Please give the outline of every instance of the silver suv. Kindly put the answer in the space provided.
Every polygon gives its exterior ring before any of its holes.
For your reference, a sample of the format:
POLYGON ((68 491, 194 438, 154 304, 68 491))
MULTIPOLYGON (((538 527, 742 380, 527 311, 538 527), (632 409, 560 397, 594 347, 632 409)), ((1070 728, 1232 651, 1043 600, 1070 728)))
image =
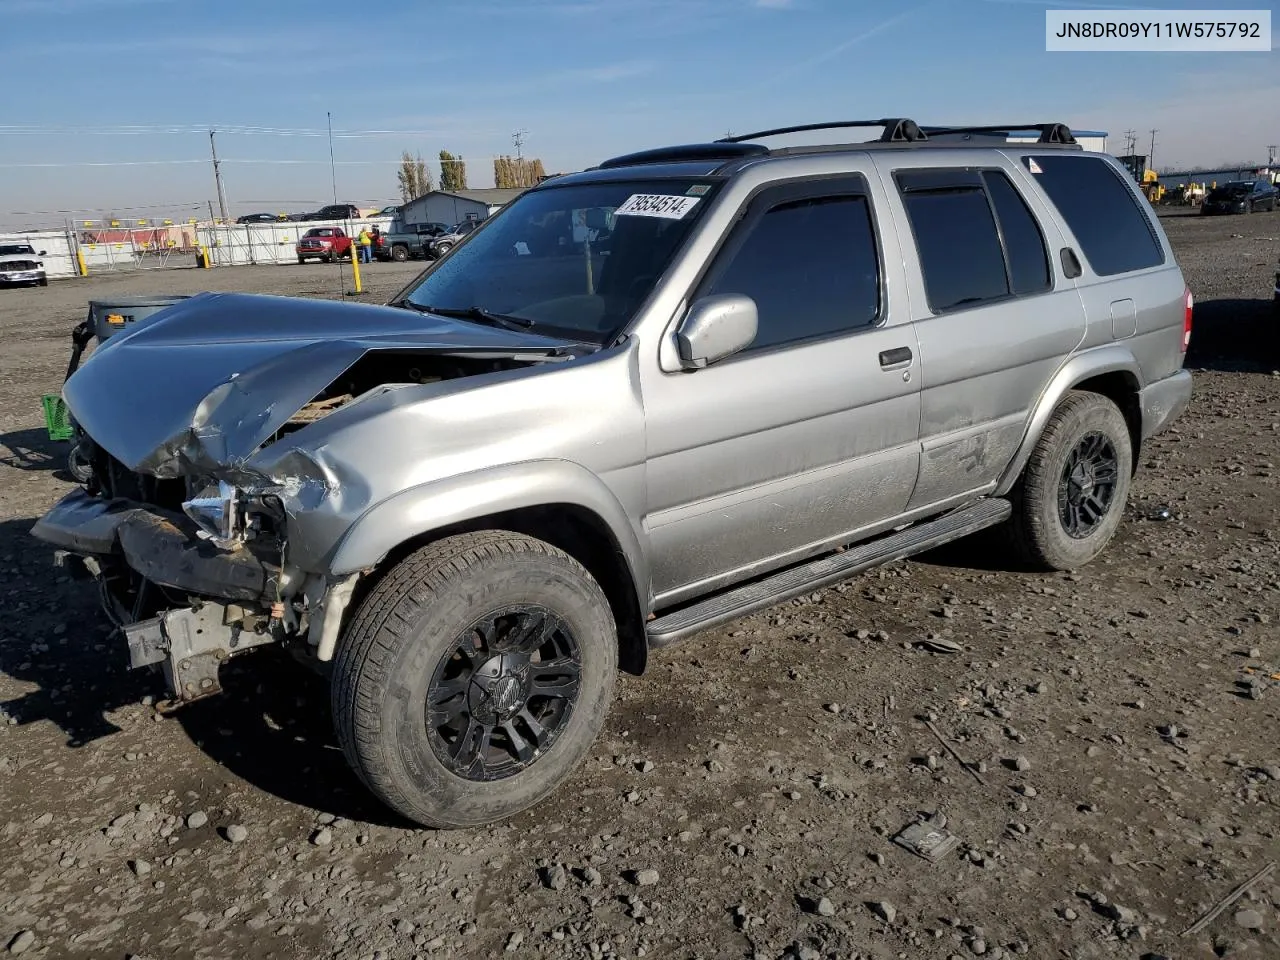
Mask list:
POLYGON ((1008 128, 927 128, 890 118, 874 142, 772 149, 756 142, 797 128, 631 155, 543 182, 495 215, 384 306, 214 293, 186 299, 110 339, 65 385, 64 398, 90 443, 93 476, 36 524, 63 562, 96 576, 135 666, 159 664, 179 702, 217 693, 222 662, 266 645, 284 645, 330 675, 336 733, 354 769, 384 802, 420 824, 467 828, 504 818, 548 795, 587 754, 610 705, 617 669, 639 674, 650 650, 782 600, 990 527, 1020 564, 1066 570, 1091 561, 1116 533, 1142 445, 1188 405, 1191 297, 1158 220, 1114 158, 1082 151, 1064 126, 1043 125, 1037 142, 1007 142, 1008 128))

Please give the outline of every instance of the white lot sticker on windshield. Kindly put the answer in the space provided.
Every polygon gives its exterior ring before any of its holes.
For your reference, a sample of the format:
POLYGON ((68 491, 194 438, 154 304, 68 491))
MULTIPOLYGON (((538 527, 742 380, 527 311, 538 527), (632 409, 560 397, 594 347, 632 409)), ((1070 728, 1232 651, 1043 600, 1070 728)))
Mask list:
POLYGON ((672 219, 683 219, 696 205, 701 198, 684 196, 636 194, 630 197, 614 211, 614 216, 639 216, 672 219))

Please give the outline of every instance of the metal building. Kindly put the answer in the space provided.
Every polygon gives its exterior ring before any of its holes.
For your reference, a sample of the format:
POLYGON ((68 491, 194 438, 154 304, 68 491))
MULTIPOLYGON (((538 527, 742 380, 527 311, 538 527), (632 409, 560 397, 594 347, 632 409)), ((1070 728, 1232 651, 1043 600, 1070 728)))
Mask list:
POLYGON ((484 219, 524 191, 523 189, 488 188, 453 191, 433 190, 402 205, 398 216, 406 223, 440 222, 451 225, 469 219, 484 219))

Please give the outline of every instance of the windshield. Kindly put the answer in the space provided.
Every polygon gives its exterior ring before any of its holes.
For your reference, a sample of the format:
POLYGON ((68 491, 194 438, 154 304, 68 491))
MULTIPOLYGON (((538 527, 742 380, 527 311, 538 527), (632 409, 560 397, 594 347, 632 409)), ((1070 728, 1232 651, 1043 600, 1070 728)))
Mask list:
POLYGON ((571 185, 530 191, 503 208, 410 289, 404 299, 414 306, 449 311, 478 310, 524 321, 538 332, 603 343, 629 322, 709 204, 717 184, 687 180, 656 180, 571 185))
POLYGON ((34 250, 31 246, 23 244, 9 244, 5 245, 0 245, 0 256, 17 255, 34 255, 34 250))

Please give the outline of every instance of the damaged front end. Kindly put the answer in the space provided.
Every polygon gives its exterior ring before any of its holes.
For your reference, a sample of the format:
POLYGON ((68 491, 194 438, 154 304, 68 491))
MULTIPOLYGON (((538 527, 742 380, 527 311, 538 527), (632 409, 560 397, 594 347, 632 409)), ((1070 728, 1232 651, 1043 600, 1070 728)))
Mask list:
POLYGON ((564 356, 563 348, 540 338, 464 325, 403 310, 271 297, 204 294, 171 308, 145 327, 111 338, 67 381, 63 396, 84 433, 85 482, 39 519, 31 533, 55 547, 57 560, 74 574, 96 579, 107 614, 126 641, 131 667, 161 667, 173 699, 187 702, 220 692, 219 669, 231 657, 270 644, 283 644, 320 667, 331 660, 361 572, 334 575, 326 569, 326 551, 376 494, 366 474, 378 475, 378 444, 369 448, 374 463, 336 463, 327 455, 324 428, 337 419, 361 428, 360 410, 419 402, 450 380, 507 371, 564 356))
POLYGON ((96 473, 88 488, 71 492, 35 524, 32 534, 56 547, 55 561, 76 577, 96 579, 104 611, 126 641, 131 668, 160 666, 171 696, 178 701, 192 701, 221 692, 219 669, 229 658, 271 643, 285 644, 315 662, 326 641, 329 660, 358 575, 331 578, 304 572, 288 564, 283 512, 266 497, 247 501, 242 491, 224 482, 181 504, 182 513, 161 505, 94 492, 96 473))

